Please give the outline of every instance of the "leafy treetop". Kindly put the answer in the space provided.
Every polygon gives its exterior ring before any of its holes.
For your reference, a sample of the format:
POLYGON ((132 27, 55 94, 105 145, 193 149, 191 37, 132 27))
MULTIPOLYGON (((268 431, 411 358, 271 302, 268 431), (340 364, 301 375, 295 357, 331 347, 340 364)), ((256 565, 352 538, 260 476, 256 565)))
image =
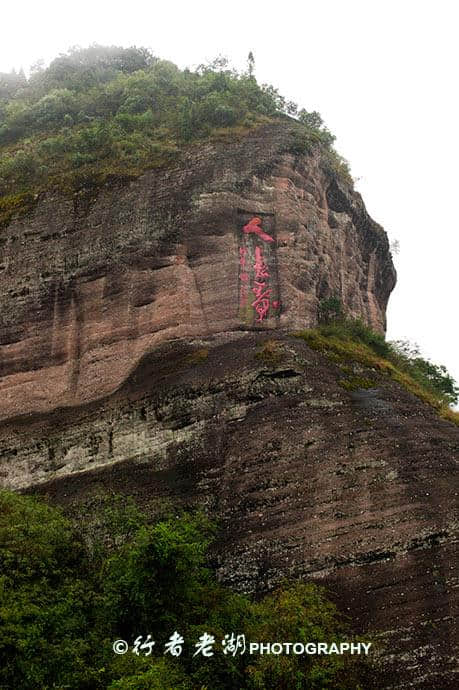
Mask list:
POLYGON ((0 74, 0 196, 37 191, 69 181, 76 184, 85 179, 110 174, 138 174, 146 169, 167 163, 187 142, 215 135, 222 130, 236 133, 257 125, 291 117, 303 125, 304 137, 322 146, 337 167, 343 164, 332 147, 334 138, 327 129, 318 113, 299 110, 296 104, 288 101, 273 87, 267 84, 258 84, 254 76, 254 56, 249 54, 247 71, 240 73, 229 67, 228 60, 220 56, 213 61, 194 70, 180 69, 173 63, 156 57, 146 48, 91 45, 87 48, 74 47, 59 56, 45 69, 39 62, 32 69, 28 80, 23 73, 0 74))

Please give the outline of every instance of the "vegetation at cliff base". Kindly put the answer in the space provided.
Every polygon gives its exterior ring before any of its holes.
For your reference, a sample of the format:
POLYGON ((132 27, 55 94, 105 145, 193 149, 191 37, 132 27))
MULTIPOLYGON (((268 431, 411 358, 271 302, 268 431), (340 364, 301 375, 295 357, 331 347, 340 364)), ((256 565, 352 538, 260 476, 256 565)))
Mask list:
POLYGON ((125 498, 108 505, 99 538, 83 533, 81 520, 77 527, 58 510, 37 499, 2 490, 0 498, 0 687, 27 690, 62 688, 91 690, 166 689, 199 690, 284 688, 343 689, 370 688, 369 667, 355 655, 275 655, 223 654, 221 641, 234 632, 250 641, 338 642, 352 637, 323 589, 311 584, 287 585, 257 601, 219 585, 208 563, 208 549, 216 530, 202 513, 174 515, 151 523, 125 498), (213 656, 194 656, 196 642, 204 632, 215 639, 213 656), (166 644, 175 631, 184 638, 181 655, 164 654, 166 644), (130 649, 124 654, 114 654, 113 642, 125 639, 130 649), (133 650, 138 636, 144 644, 149 634, 156 644, 133 650))
POLYGON ((310 144, 321 145, 330 164, 343 171, 345 164, 332 147, 334 139, 317 112, 308 112, 287 101, 270 85, 258 84, 254 76, 253 55, 245 72, 240 73, 229 67, 226 59, 219 58, 194 70, 180 69, 171 62, 160 59, 144 48, 105 47, 94 45, 86 49, 74 48, 54 59, 47 68, 36 64, 28 80, 22 73, 0 73, 0 196, 8 197, 3 206, 15 205, 18 194, 56 187, 73 190, 87 184, 98 184, 111 176, 136 176, 146 169, 166 164, 191 142, 230 133, 233 137, 261 124, 293 118, 299 122, 298 146, 305 151, 310 144))

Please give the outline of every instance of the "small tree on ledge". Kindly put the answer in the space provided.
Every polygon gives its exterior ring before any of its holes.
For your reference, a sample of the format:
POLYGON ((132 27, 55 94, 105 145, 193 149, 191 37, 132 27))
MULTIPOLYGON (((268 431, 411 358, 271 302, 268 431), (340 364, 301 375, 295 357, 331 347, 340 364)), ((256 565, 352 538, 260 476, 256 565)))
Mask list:
POLYGON ((326 325, 343 319, 343 310, 341 300, 335 296, 329 298, 323 299, 319 302, 318 311, 318 323, 322 325, 326 325))

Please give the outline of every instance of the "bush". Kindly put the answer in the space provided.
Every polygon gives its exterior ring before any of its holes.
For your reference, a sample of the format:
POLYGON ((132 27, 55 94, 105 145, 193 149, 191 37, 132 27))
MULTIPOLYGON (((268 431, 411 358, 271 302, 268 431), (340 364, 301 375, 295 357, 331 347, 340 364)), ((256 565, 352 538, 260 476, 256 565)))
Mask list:
POLYGON ((89 651, 90 639, 87 626, 91 619, 92 594, 86 579, 86 565, 83 545, 69 523, 60 512, 38 501, 2 491, 0 495, 0 656, 3 660, 0 670, 0 683, 5 687, 20 687, 24 689, 47 688, 57 679, 64 684, 71 683, 73 674, 77 674, 81 679, 92 674, 86 672, 84 660, 89 651))
POLYGON ((377 354, 383 357, 390 357, 393 353, 393 349, 390 343, 387 342, 384 335, 375 331, 364 323, 361 319, 352 319, 345 316, 342 304, 339 298, 335 296, 320 301, 318 309, 318 314, 319 330, 322 335, 334 335, 343 338, 348 338, 366 344, 377 354))
POLYGON ((322 299, 319 303, 318 312, 318 320, 319 324, 330 324, 331 322, 335 322, 343 318, 343 307, 340 299, 335 296, 326 299, 322 299))
POLYGON ((31 154, 23 150, 19 150, 14 156, 5 156, 0 165, 0 176, 6 179, 10 179, 14 181, 18 179, 27 180, 31 179, 37 171, 39 164, 38 160, 31 154))
POLYGON ((54 89, 48 94, 44 96, 30 108, 30 113, 34 129, 41 131, 63 126, 62 124, 68 125, 78 111, 77 100, 73 93, 67 89, 54 89))
POLYGON ((297 105, 286 101, 273 86, 258 84, 254 76, 229 69, 227 59, 219 58, 193 71, 180 69, 171 62, 157 59, 146 49, 93 46, 86 49, 75 48, 53 60, 47 69, 35 69, 28 81, 14 74, 0 76, 0 93, 3 84, 4 101, 0 102, 0 144, 2 148, 2 170, 14 168, 10 174, 0 174, 2 181, 0 193, 17 193, 18 188, 37 192, 49 182, 43 171, 50 168, 49 179, 67 189, 72 169, 84 170, 90 180, 100 177, 101 168, 131 174, 134 166, 138 174, 149 167, 167 163, 171 146, 177 150, 187 142, 215 134, 222 128, 255 126, 291 115, 298 118, 298 142, 291 147, 300 153, 317 145, 333 157, 333 138, 325 127, 318 113, 298 112, 297 105), (160 139, 168 139, 170 150, 149 155, 150 145, 160 139), (12 164, 18 148, 29 157, 27 165, 12 164))
POLYGON ((230 690, 234 688, 356 688, 360 670, 355 659, 301 657, 289 658, 223 654, 221 642, 226 634, 237 633, 255 641, 292 640, 338 640, 349 635, 335 607, 328 601, 323 590, 311 584, 286 585, 257 603, 218 584, 208 565, 206 551, 216 529, 202 513, 175 515, 152 524, 128 501, 116 498, 98 513, 99 529, 82 529, 81 517, 75 516, 79 531, 60 511, 33 498, 4 491, 0 493, 0 654, 3 661, 0 671, 0 685, 30 690, 67 686, 79 690, 159 688, 230 690), (156 643, 150 656, 134 655, 131 648, 123 657, 113 653, 112 644, 116 639, 126 639, 131 646, 137 635, 145 639, 150 633, 156 643), (195 643, 206 630, 216 641, 213 658, 193 657, 195 643), (181 657, 164 657, 163 645, 175 630, 185 638, 181 657), (109 537, 110 546, 95 538, 105 530, 109 537), (91 534, 90 546, 82 537, 91 534))
MULTIPOLYGON (((346 627, 342 621, 335 606, 324 597, 324 590, 313 584, 297 583, 296 585, 279 589, 254 606, 256 618, 251 631, 252 638, 262 641, 283 640, 293 640, 305 644, 309 642, 338 642, 346 638, 346 627)), ((291 654, 281 660, 272 655, 258 656, 248 671, 250 682, 249 687, 258 690, 288 688, 307 688, 311 690, 355 688, 357 679, 349 669, 346 657, 325 658, 305 655, 299 656, 291 654)))
POLYGON ((185 516, 180 520, 174 518, 151 527, 141 527, 132 540, 106 561, 103 573, 103 591, 109 610, 115 613, 114 623, 119 632, 127 636, 135 636, 136 631, 147 630, 158 637, 166 628, 177 629, 190 615, 199 621, 205 614, 201 607, 200 595, 210 581, 210 572, 205 566, 205 555, 213 528, 203 515, 185 516))
POLYGON ((459 387, 444 365, 437 365, 422 357, 417 345, 413 345, 409 341, 399 340, 391 343, 392 353, 391 360, 400 368, 408 373, 418 382, 423 386, 439 397, 448 405, 453 405, 459 402, 459 387))
POLYGON ((181 668, 165 659, 156 659, 148 670, 134 675, 127 676, 119 680, 114 681, 108 686, 108 690, 165 690, 170 688, 172 690, 192 690, 196 687, 191 680, 181 668))

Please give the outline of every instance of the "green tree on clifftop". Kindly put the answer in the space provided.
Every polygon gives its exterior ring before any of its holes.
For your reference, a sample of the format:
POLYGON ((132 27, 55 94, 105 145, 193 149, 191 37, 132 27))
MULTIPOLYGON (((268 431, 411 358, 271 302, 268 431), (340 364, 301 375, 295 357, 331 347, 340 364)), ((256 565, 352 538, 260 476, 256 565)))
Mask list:
POLYGON ((254 127, 294 116, 301 127, 305 150, 310 145, 322 146, 332 158, 337 156, 332 147, 333 139, 317 113, 298 112, 296 104, 286 101, 275 88, 267 84, 259 85, 254 76, 254 57, 249 53, 247 72, 240 73, 229 67, 227 59, 220 56, 206 65, 200 65, 195 71, 181 70, 171 62, 160 59, 144 48, 93 45, 85 49, 76 47, 54 59, 48 67, 36 66, 27 81, 22 73, 0 74, 0 195, 8 198, 2 204, 7 210, 9 197, 57 186, 72 189, 111 175, 138 175, 145 169, 168 164, 188 142, 229 135, 238 136, 254 127))

